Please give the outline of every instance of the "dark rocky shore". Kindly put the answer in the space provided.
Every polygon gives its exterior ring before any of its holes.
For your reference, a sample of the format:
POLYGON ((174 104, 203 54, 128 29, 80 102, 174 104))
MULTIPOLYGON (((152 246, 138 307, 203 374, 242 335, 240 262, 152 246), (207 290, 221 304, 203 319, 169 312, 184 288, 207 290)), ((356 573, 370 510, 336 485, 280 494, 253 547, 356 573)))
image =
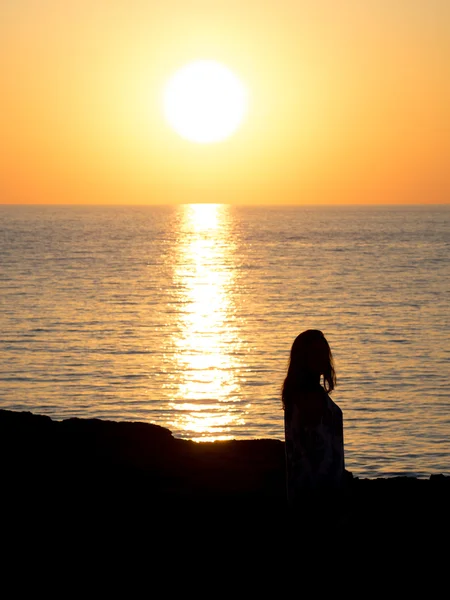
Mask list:
MULTIPOLYGON (((284 444, 276 440, 231 441, 200 444, 174 438, 169 430, 151 424, 82 419, 70 419, 58 422, 32 413, 0 410, 1 469, 3 516, 8 515, 9 526, 32 519, 41 521, 48 530, 82 523, 94 528, 103 523, 122 530, 127 527, 156 535, 184 537, 199 531, 233 539, 236 546, 243 540, 276 538, 283 545, 283 535, 290 537, 292 521, 286 507, 284 469, 284 444)), ((450 476, 432 475, 426 480, 409 477, 360 479, 349 473, 348 490, 338 506, 324 498, 324 530, 354 543, 365 541, 395 544, 415 544, 422 549, 448 544, 450 495, 450 476)))

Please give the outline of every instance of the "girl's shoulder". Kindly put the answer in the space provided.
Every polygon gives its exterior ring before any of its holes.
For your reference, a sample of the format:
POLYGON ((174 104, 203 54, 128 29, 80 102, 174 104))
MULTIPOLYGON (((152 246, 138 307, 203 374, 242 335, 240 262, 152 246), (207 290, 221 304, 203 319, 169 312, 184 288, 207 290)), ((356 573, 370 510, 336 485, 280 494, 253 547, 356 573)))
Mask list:
POLYGON ((297 419, 302 425, 315 426, 322 422, 324 416, 328 410, 327 401, 328 395, 322 387, 303 391, 296 396, 293 407, 293 411, 296 415, 297 419))

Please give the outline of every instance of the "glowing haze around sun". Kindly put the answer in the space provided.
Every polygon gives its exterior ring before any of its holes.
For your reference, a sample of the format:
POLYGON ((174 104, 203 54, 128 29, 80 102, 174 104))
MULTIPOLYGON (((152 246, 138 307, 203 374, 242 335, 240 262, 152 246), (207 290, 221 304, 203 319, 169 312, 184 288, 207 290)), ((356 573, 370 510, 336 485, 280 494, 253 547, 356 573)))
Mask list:
POLYGON ((172 129, 184 139, 201 144, 208 144, 222 141, 228 138, 236 132, 245 117, 248 107, 248 93, 246 88, 240 80, 228 67, 214 60, 197 60, 186 65, 174 73, 165 86, 163 100, 163 107, 165 116, 172 129))

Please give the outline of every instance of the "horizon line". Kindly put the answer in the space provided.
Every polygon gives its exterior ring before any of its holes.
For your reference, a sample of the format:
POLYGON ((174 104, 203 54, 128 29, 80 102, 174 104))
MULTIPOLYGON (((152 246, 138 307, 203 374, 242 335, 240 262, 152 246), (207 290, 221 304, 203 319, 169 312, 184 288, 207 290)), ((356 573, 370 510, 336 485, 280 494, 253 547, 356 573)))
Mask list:
POLYGON ((145 207, 143 208, 194 205, 213 205, 230 206, 246 208, 256 207, 289 208, 314 207, 314 208, 327 207, 337 208, 340 207, 363 207, 363 208, 376 207, 450 207, 450 200, 441 202, 391 202, 369 203, 356 203, 352 202, 344 203, 317 203, 313 202, 301 203, 243 203, 221 202, 192 202, 126 203, 73 203, 41 202, 37 203, 33 202, 0 202, 0 206, 10 207, 15 206, 41 207, 46 206, 59 207, 128 207, 132 208, 145 207))

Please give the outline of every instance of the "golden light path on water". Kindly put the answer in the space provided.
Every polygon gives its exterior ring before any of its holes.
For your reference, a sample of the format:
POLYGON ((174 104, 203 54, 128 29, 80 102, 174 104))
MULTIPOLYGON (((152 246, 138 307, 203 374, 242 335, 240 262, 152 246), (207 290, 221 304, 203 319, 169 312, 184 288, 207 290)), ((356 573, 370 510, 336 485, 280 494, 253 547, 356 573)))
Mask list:
POLYGON ((173 412, 172 426, 189 433, 190 440, 198 441, 230 440, 237 424, 242 424, 244 407, 238 403, 239 383, 236 376, 241 366, 239 359, 240 343, 235 322, 234 288, 235 282, 234 245, 230 234, 231 220, 229 206, 221 204, 189 204, 181 207, 182 213, 181 233, 177 246, 177 259, 174 282, 179 292, 177 303, 179 336, 174 340, 177 369, 181 375, 175 395, 170 407, 173 412))

